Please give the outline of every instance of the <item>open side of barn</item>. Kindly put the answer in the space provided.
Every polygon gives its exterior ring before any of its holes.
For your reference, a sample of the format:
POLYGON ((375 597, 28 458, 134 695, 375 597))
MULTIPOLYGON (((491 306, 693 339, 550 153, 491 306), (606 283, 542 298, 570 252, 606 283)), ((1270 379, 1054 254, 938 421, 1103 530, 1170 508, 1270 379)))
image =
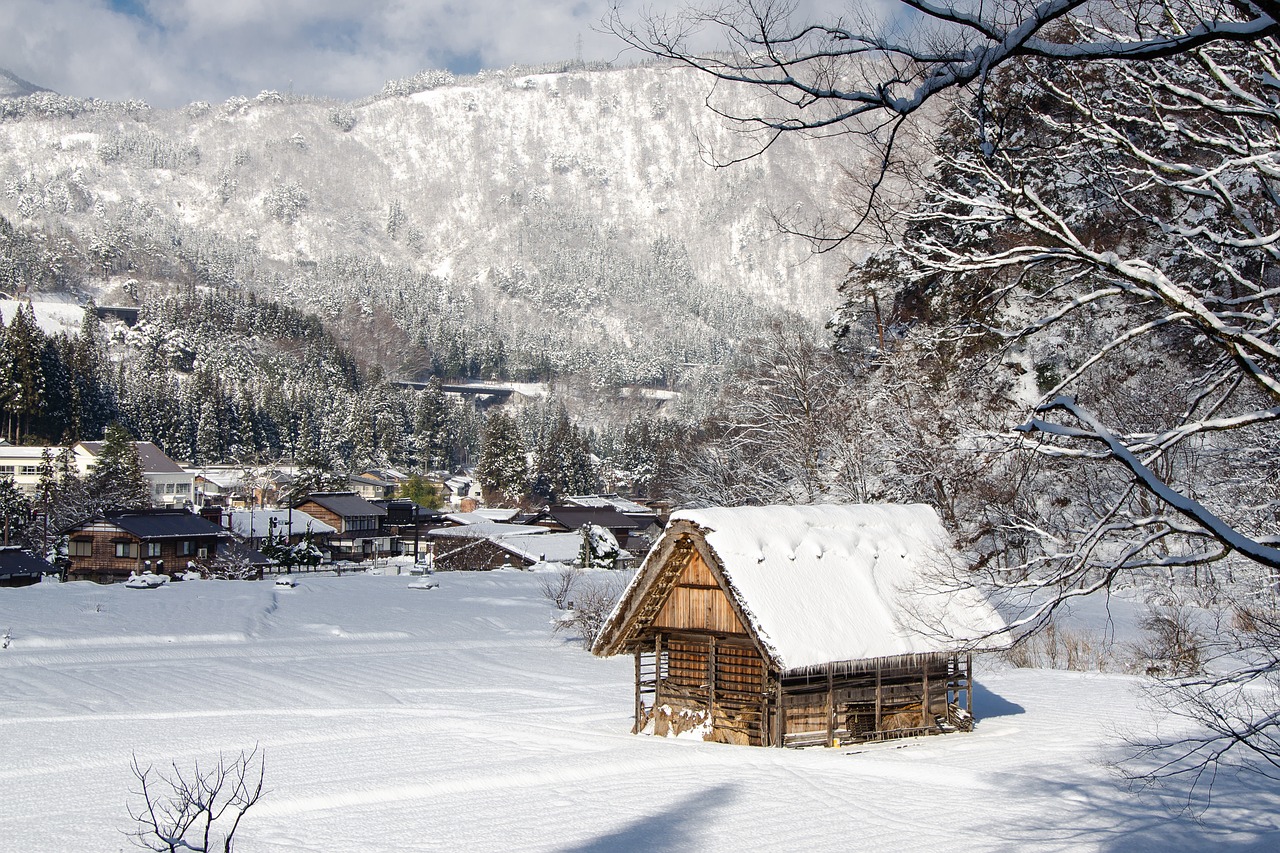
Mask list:
MULTIPOLYGON (((804 646, 779 642, 784 626, 764 624, 742 589, 752 587, 747 573, 772 571, 763 549, 750 562, 760 564, 735 572, 736 555, 718 553, 707 521, 723 523, 724 517, 707 518, 684 512, 676 516, 612 614, 595 647, 597 655, 632 653, 635 661, 635 730, 664 735, 698 729, 710 740, 751 745, 792 746, 844 743, 966 729, 971 726, 972 654, 934 642, 915 642, 906 653, 817 661, 803 657, 804 646), (797 664, 788 666, 786 650, 797 664)), ((770 509, 817 519, 813 532, 821 536, 823 525, 850 519, 840 511, 861 509, 841 506, 834 515, 806 513, 804 508, 748 508, 738 511, 759 521, 770 509)), ((803 625, 798 633, 864 631, 867 625, 833 624, 821 606, 813 607, 815 624, 803 625)), ((796 591, 800 598, 858 592, 847 587, 814 583, 815 589, 796 591)), ((829 556, 821 571, 872 571, 854 554, 841 567, 829 556)), ((822 576, 802 569, 791 578, 798 586, 822 576)), ((772 570, 784 574, 795 567, 794 551, 772 570)), ((993 612, 982 614, 985 628, 999 625, 993 612)), ((848 647, 876 648, 861 640, 848 647)))

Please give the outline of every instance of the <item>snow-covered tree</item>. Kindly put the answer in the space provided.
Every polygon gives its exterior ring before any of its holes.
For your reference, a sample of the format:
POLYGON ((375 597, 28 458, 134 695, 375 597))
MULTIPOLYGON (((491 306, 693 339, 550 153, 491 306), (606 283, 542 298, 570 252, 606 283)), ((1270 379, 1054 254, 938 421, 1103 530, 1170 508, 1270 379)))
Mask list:
POLYGON ((133 438, 124 427, 117 423, 108 427, 92 469, 87 478, 88 489, 100 508, 144 508, 151 505, 150 491, 143 476, 140 458, 133 438))
POLYGON ((527 491, 529 476, 525 450, 518 426, 512 417, 500 409, 489 414, 485 421, 478 461, 475 474, 482 488, 497 495, 500 500, 508 502, 518 501, 527 491))

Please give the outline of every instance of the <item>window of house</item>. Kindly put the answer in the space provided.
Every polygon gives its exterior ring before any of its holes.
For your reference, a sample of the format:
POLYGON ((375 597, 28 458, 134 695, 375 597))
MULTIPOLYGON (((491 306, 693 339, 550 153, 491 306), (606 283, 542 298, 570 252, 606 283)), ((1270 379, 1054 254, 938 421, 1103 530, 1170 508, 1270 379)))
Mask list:
POLYGON ((127 541, 117 541, 114 543, 115 549, 115 556, 118 558, 136 558, 138 555, 138 544, 127 541))
POLYGON ((161 554, 161 543, 157 542, 149 542, 145 544, 145 556, 150 557, 159 557, 161 554))
POLYGON ((190 490, 190 484, 183 483, 179 483, 176 487, 176 493, 182 495, 189 494, 190 490))
POLYGON ((178 554, 184 556, 188 556, 194 553, 194 543, 190 540, 180 540, 178 543, 178 554))
POLYGON ((0 465, 0 476, 7 475, 12 476, 15 472, 15 467, 12 465, 0 465))
POLYGON ((165 484, 165 492, 168 494, 173 494, 175 490, 175 484, 171 483, 167 483, 169 484, 165 484))
POLYGON ((19 472, 21 475, 34 476, 38 474, 38 466, 32 465, 22 465, 19 472))
POLYGON ((92 539, 72 539, 68 544, 68 555, 74 557, 88 557, 92 556, 92 539))
POLYGON ((161 495, 164 493, 164 489, 163 484, 156 484, 153 488, 153 493, 157 495, 161 495))

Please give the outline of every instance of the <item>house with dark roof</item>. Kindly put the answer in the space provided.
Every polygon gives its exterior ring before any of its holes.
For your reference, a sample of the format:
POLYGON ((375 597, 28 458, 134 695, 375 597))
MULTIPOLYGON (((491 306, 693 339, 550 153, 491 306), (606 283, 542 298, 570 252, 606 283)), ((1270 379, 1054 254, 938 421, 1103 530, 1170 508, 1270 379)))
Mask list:
POLYGON ((322 492, 312 493, 293 505, 294 507, 333 527, 337 532, 330 537, 327 546, 335 559, 359 560, 398 553, 398 538, 382 529, 388 513, 387 509, 349 492, 322 492))
POLYGON ((181 509, 147 509, 143 510, 111 510, 60 531, 68 537, 68 580, 89 580, 105 583, 127 580, 130 574, 151 570, 158 574, 181 573, 189 569, 206 571, 233 540, 232 534, 213 522, 181 509))
POLYGON ((635 553, 645 554, 661 531, 655 516, 650 516, 628 514, 611 505, 561 505, 548 507, 529 522, 560 531, 579 531, 586 525, 602 527, 610 532, 622 548, 635 553))
MULTIPOLYGON (((180 507, 193 503, 195 474, 183 469, 152 442, 135 442, 143 476, 148 485, 153 503, 158 506, 171 507, 180 507)), ((71 447, 81 475, 90 473, 102 451, 103 441, 82 441, 71 447)))
POLYGON ((38 583, 44 573, 53 572, 54 568, 47 562, 16 546, 0 547, 0 587, 18 587, 38 583))

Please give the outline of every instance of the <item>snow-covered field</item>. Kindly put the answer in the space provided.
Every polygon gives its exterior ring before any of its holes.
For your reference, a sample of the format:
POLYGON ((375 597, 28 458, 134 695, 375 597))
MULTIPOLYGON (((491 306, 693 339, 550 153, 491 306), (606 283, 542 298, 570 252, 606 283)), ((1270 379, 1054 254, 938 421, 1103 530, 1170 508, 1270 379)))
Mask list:
POLYGON ((632 660, 598 660, 547 628, 552 611, 528 573, 443 574, 439 590, 408 590, 409 578, 390 576, 307 577, 292 591, 266 582, 186 582, 147 592, 79 583, 0 590, 0 636, 8 629, 8 645, 0 653, 0 852, 127 851, 129 760, 184 767, 258 745, 265 751, 268 794, 246 819, 237 849, 248 851, 562 850, 1071 851, 1280 850, 1280 791, 1253 777, 1220 781, 1216 806, 1198 822, 1123 789, 1104 765, 1116 752, 1114 731, 1145 722, 1131 677, 980 667, 975 733, 842 749, 774 750, 630 735, 632 660))

